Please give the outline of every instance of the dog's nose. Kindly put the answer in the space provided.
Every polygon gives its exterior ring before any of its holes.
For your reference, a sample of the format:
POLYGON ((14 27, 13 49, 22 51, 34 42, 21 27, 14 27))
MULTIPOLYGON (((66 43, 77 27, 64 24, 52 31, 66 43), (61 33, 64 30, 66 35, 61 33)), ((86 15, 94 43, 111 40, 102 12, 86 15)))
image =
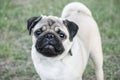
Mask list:
POLYGON ((55 37, 54 34, 50 33, 49 33, 44 36, 48 39, 53 39, 55 37))

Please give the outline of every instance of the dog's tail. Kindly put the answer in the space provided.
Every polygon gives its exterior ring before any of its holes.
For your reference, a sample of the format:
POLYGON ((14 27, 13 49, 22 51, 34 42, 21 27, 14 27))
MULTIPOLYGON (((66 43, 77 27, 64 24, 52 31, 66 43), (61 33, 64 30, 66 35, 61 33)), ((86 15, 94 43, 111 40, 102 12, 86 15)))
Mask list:
POLYGON ((78 13, 83 13, 87 15, 92 16, 92 14, 90 10, 83 4, 79 2, 73 2, 65 6, 65 8, 63 10, 61 17, 64 18, 65 18, 71 15, 71 14, 78 13))

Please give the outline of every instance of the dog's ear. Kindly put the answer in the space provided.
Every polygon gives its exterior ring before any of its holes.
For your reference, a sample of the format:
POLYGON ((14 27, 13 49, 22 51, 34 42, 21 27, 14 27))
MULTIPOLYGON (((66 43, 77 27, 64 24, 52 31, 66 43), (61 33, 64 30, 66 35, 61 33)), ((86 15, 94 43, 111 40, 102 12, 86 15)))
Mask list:
POLYGON ((78 30, 79 29, 77 24, 73 22, 68 20, 64 20, 63 22, 66 27, 67 27, 67 28, 69 32, 70 36, 69 38, 71 42, 76 34, 77 34, 78 30))
POLYGON ((34 29, 34 26, 43 18, 41 17, 32 17, 28 19, 27 22, 27 28, 29 32, 30 35, 33 27, 34 29))

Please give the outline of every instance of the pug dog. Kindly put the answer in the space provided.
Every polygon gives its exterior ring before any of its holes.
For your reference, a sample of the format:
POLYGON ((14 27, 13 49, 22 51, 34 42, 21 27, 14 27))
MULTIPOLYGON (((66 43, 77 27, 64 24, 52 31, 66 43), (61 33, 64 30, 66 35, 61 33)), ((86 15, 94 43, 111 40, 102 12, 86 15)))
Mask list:
POLYGON ((31 53, 33 63, 37 72, 41 79, 42 80, 82 80, 82 76, 83 74, 89 59, 90 56, 93 62, 94 62, 96 77, 97 80, 104 80, 103 71, 103 56, 102 52, 101 39, 98 27, 96 22, 92 16, 92 14, 90 10, 83 4, 78 2, 72 2, 65 6, 64 10, 63 8, 62 16, 59 18, 60 17, 50 16, 43 16, 33 17, 27 20, 27 28, 29 32, 29 34, 32 34, 32 41, 33 43, 31 53))

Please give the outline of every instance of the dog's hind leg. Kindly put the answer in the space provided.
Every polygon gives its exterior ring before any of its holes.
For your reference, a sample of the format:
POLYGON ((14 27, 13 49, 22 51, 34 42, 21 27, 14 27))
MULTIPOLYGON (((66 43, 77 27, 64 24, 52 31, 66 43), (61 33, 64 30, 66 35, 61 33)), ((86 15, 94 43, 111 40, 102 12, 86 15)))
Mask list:
MULTIPOLYGON (((101 44, 101 41, 97 43, 94 47, 91 52, 91 55, 90 55, 94 64, 95 68, 95 72, 97 80, 104 80, 103 66, 103 56, 101 44)), ((99 41, 99 40, 98 39, 98 41, 99 41)))

